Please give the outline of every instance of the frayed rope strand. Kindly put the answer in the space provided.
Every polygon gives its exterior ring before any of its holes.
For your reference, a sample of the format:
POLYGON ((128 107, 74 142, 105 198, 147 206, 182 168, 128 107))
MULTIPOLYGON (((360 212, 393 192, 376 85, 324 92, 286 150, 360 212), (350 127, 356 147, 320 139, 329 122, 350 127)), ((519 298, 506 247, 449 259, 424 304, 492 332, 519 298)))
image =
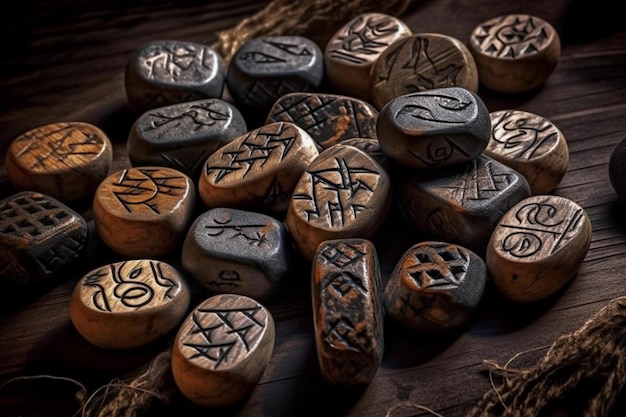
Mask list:
POLYGON ((97 389, 85 402, 81 411, 81 417, 134 417, 141 411, 145 410, 150 404, 155 399, 168 404, 175 394, 176 390, 171 371, 171 351, 169 349, 157 355, 139 375, 127 383, 117 380, 113 380, 108 384, 97 389))
POLYGON ((583 415, 587 417, 606 417, 612 409, 616 398, 626 384, 626 297, 620 297, 613 300, 578 330, 573 333, 559 337, 538 364, 526 370, 508 371, 507 366, 501 367, 491 362, 485 362, 492 370, 501 371, 505 377, 501 387, 496 387, 494 383, 491 390, 486 393, 470 411, 466 417, 514 417, 530 415, 537 415, 543 410, 562 401, 586 380, 603 378, 599 392, 589 400, 583 415))

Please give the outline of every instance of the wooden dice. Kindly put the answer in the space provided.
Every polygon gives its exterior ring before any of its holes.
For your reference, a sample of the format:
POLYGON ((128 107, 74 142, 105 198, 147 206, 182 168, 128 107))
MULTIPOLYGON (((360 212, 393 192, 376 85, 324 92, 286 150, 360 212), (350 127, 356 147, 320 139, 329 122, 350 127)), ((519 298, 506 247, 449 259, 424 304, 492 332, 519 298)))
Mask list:
POLYGON ((276 100, 285 94, 296 92, 311 92, 319 88, 324 78, 324 60, 323 53, 317 44, 308 38, 300 36, 264 36, 251 39, 242 44, 235 53, 228 67, 226 82, 230 93, 240 107, 247 109, 262 109, 266 111, 273 105, 276 100))
POLYGON ((189 176, 196 181, 207 158, 219 148, 237 137, 246 133, 248 129, 244 118, 236 107, 220 99, 214 98, 174 104, 149 110, 139 117, 133 125, 127 140, 127 152, 132 166, 163 166, 175 169, 189 176))
POLYGON ((489 112, 480 97, 467 89, 456 87, 449 87, 402 95, 391 100, 381 109, 376 126, 378 139, 382 150, 388 158, 413 171, 465 164, 477 158, 489 143, 491 122, 489 112))
POLYGON ((492 128, 490 138, 484 153, 521 173, 528 181, 532 195, 551 193, 559 184, 566 172, 569 160, 568 145, 562 132, 549 120, 536 114, 520 110, 502 110, 490 113, 492 128))
POLYGON ((194 278, 200 286, 213 293, 234 293, 248 296, 264 302, 272 298, 280 291, 280 283, 289 271, 291 264, 291 240, 283 224, 274 217, 256 212, 229 208, 215 208, 207 211, 198 216, 189 229, 183 244, 182 255, 182 263, 184 270, 194 278))
POLYGON ((15 188, 20 191, 37 191, 66 203, 73 202, 92 196, 100 182, 107 176, 112 162, 112 145, 106 134, 96 126, 82 122, 58 122, 37 127, 21 135, 12 141, 7 151, 6 160, 6 169, 7 177, 15 188))
POLYGON ((384 351, 384 339, 383 330, 384 310, 381 299, 382 291, 381 276, 376 249, 370 240, 356 238, 323 241, 318 247, 313 259, 311 291, 317 355, 321 373, 327 383, 340 386, 354 386, 368 384, 372 380, 381 364, 384 351))
POLYGON ((83 252, 87 243, 88 235, 88 224, 82 216, 61 202, 47 195, 30 191, 19 192, 0 201, 0 281, 5 289, 11 288, 26 289, 45 281, 55 279, 60 270, 78 259, 83 252))
POLYGON ((402 37, 391 44, 382 52, 372 68, 370 75, 370 90, 371 100, 375 107, 380 109, 393 98, 406 94, 440 88, 453 87, 461 87, 476 93, 478 89, 478 71, 474 59, 467 46, 459 40, 447 35, 435 33, 419 33, 402 37))
POLYGON ((391 185, 389 175, 372 157, 359 149, 352 146, 337 144, 323 151, 309 166, 300 178, 294 190, 287 212, 285 222, 297 249, 306 259, 311 260, 320 243, 327 240, 358 237, 367 239, 373 235, 384 220, 388 212, 391 199, 391 185))
POLYGON ((492 232, 501 217, 515 204, 530 195, 530 189, 527 180, 518 172, 486 155, 482 154, 463 168, 445 173, 420 174, 408 175, 398 186, 398 202, 400 210, 406 222, 432 239, 457 244, 476 252, 479 256, 483 256, 492 232))
POLYGON ((466 323, 481 301, 487 282, 487 270, 484 260, 475 253, 462 246, 438 241, 424 241, 411 246, 402 256, 396 265, 384 290, 383 300, 388 317, 406 327, 417 331, 432 332, 447 331, 458 327, 466 323))
POLYGON ((96 191, 93 202, 93 214, 97 232, 104 243, 114 251, 124 256, 149 258, 164 255, 176 249, 182 241, 189 225, 194 208, 196 196, 195 186, 189 177, 179 171, 166 167, 131 167, 114 173, 102 181, 96 191))
POLYGON ((538 87, 544 83, 554 71, 560 58, 561 48, 559 35, 551 24, 538 17, 525 14, 510 14, 492 18, 476 26, 470 36, 468 43, 469 49, 474 57, 478 69, 480 84, 493 91, 503 93, 519 93, 528 91, 538 87))
POLYGON ((113 263, 94 269, 82 277, 75 287, 70 300, 70 318, 77 331, 92 344, 105 349, 128 349, 144 346, 164 336, 182 321, 186 314, 190 303, 190 290, 184 277, 171 265, 156 260, 139 259, 113 263))
POLYGON ((199 178, 198 191, 203 202, 208 208, 225 207, 236 207, 259 211, 282 212, 286 211, 292 193, 301 175, 319 154, 317 144, 305 130, 290 122, 274 122, 253 130, 237 138, 220 148, 207 158, 199 178))
POLYGON ((392 43, 396 40, 411 33, 410 28, 401 20, 395 17, 381 13, 372 12, 358 15, 336 31, 327 43, 324 52, 325 72, 335 90, 342 94, 369 101, 370 79, 369 75, 373 65, 382 52, 392 43))
POLYGON ((140 114, 150 109, 166 106, 182 102, 221 97, 225 82, 224 64, 220 55, 207 45, 194 42, 179 40, 155 40, 142 45, 136 49, 129 59, 125 71, 125 88, 128 101, 135 112, 140 114))
POLYGON ((589 218, 584 209, 574 202, 564 197, 553 195, 536 195, 522 200, 515 205, 503 216, 494 229, 489 242, 485 259, 491 279, 498 291, 508 299, 523 303, 538 301, 555 293, 574 277, 585 257, 591 242, 592 226, 589 218))
POLYGON ((173 377, 176 385, 184 396, 192 402, 203 407, 223 407, 239 403, 249 396, 267 368, 274 348, 275 340, 275 325, 271 313, 254 299, 235 294, 221 294, 210 297, 195 307, 181 325, 175 339, 172 351, 171 365, 173 377))
POLYGON ((279 98, 270 109, 266 122, 286 121, 294 123, 304 129, 314 139, 321 149, 325 149, 348 138, 361 137, 376 138, 376 123, 378 112, 371 104, 363 100, 341 95, 317 93, 289 93, 279 98))

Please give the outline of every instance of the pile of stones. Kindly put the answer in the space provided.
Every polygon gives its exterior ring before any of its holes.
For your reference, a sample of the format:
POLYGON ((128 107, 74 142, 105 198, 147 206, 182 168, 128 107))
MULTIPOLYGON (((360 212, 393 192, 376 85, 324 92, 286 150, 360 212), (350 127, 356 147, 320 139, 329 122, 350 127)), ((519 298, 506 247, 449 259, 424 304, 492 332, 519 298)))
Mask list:
POLYGON ((207 44, 161 39, 139 47, 126 65, 126 95, 137 116, 126 141, 130 168, 111 173, 112 145, 104 131, 87 123, 70 121, 35 127, 14 140, 7 153, 7 175, 18 192, 0 202, 0 277, 24 288, 58 273, 64 266, 79 259, 88 239, 87 221, 70 207, 73 202, 93 198, 93 218, 99 239, 126 260, 100 266, 79 279, 71 298, 69 315, 78 332, 94 345, 107 349, 128 349, 147 345, 178 328, 172 352, 172 370, 178 388, 192 402, 208 407, 235 404, 249 395, 271 359, 275 338, 274 319, 265 305, 274 299, 298 256, 310 264, 311 306, 320 371, 327 383, 340 386, 368 385, 383 360, 385 317, 413 331, 437 332, 457 328, 467 322, 490 281, 503 297, 522 304, 541 300, 556 292, 575 275, 588 250, 592 234, 589 217, 577 203, 550 193, 558 186, 568 167, 568 147, 562 132, 545 117, 516 109, 489 112, 478 93, 479 86, 501 94, 517 94, 540 88, 556 68, 560 54, 559 36, 551 25, 535 15, 505 15, 477 25, 466 43, 440 33, 413 33, 401 19, 371 12, 345 23, 323 48, 303 36, 274 36, 249 39, 227 63, 207 44), (374 236, 390 215, 397 215, 409 227, 432 239, 415 241, 398 260, 388 279, 382 279, 374 236), (207 299, 192 307, 188 279, 206 290, 207 299), (162 260, 180 247, 182 271, 162 260))

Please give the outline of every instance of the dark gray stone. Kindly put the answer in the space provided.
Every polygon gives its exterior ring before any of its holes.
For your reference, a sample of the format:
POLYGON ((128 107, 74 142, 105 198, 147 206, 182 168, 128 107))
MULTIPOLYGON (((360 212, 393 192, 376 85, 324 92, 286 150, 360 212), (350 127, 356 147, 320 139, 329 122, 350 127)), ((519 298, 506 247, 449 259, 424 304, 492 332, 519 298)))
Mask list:
POLYGON ((150 109, 177 103, 208 98, 220 98, 224 89, 225 81, 224 63, 222 57, 208 45, 188 41, 176 40, 155 40, 139 47, 130 58, 126 66, 125 79, 126 94, 130 104, 137 113, 142 113, 150 109))
POLYGON ((323 51, 310 39, 299 36, 267 36, 252 39, 243 44, 237 51, 231 60, 227 74, 226 83, 231 94, 238 104, 250 108, 261 108, 267 110, 272 106, 277 99, 285 94, 295 92, 308 92, 316 90, 321 85, 324 78, 324 62, 323 51))
POLYGON ((23 191, 0 201, 0 282, 4 285, 22 289, 29 288, 45 280, 52 279, 62 268, 76 260, 84 251, 88 237, 88 227, 85 218, 61 202, 42 193, 23 191))
POLYGON ((274 217, 255 212, 228 208, 215 208, 202 213, 192 224, 185 239, 182 250, 182 266, 201 286, 214 293, 233 293, 247 296, 261 301, 271 299, 279 289, 280 283, 290 269, 292 256, 290 238, 283 224, 274 217))
POLYGON ((377 120, 377 137, 384 153, 391 159, 410 169, 430 169, 467 163, 480 155, 488 144, 491 132, 490 114, 480 97, 465 88, 451 87, 403 95, 393 99, 382 108, 377 120))
POLYGON ((197 180, 208 157, 220 147, 247 132, 246 120, 235 106, 220 99, 205 99, 162 107, 145 112, 134 124, 127 140, 127 151, 132 166, 163 166, 176 169, 197 180))

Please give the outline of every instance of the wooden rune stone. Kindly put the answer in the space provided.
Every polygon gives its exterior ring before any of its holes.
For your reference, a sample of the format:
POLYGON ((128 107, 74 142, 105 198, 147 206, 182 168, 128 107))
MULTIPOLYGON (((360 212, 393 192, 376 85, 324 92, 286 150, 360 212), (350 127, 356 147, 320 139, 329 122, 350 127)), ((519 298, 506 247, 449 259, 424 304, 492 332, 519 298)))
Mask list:
POLYGON ((519 93, 528 91, 538 87, 544 83, 554 71, 560 58, 561 46, 559 35, 551 24, 541 18, 525 14, 511 14, 496 17, 477 25, 470 35, 468 45, 478 68, 480 84, 493 91, 504 93, 519 93))
POLYGON ((527 181, 521 174, 485 154, 481 154, 478 158, 468 163, 464 168, 446 173, 416 174, 406 177, 399 186, 398 201, 401 212, 407 222, 436 240, 457 244, 476 252, 479 256, 483 256, 489 239, 493 230, 500 219, 513 205, 530 195, 530 189, 527 181))
POLYGON ((449 87, 408 94, 392 99, 381 109, 376 125, 378 140, 383 151, 388 158, 411 170, 418 170, 440 168, 448 166, 465 164, 479 156, 486 147, 490 137, 491 120, 489 112, 480 97, 467 89, 456 87, 449 87))
POLYGON ((478 89, 478 71, 474 59, 467 46, 459 40, 448 35, 433 33, 420 33, 401 37, 386 48, 381 54, 372 68, 370 75, 370 87, 371 101, 377 109, 381 109, 387 102, 401 95, 440 88, 453 87, 462 87, 475 93, 478 89))
POLYGON ((164 336, 182 321, 187 312, 190 302, 190 290, 184 277, 171 265, 156 260, 140 259, 112 263, 93 270, 82 277, 75 287, 70 302, 70 317, 74 326, 81 335, 92 344, 105 349, 126 349, 144 346, 164 336))
POLYGON ((444 331, 456 328, 466 323, 481 301, 487 282, 487 269, 484 260, 473 252, 461 246, 444 242, 426 241, 414 245, 406 251, 396 265, 384 290, 383 299, 387 315, 392 319, 408 328, 420 331, 444 331))
POLYGON ((176 40, 155 40, 142 45, 134 52, 128 61, 125 71, 125 88, 128 101, 135 112, 139 114, 151 109, 189 101, 221 97, 225 83, 225 74, 222 57, 209 46, 195 42, 176 40))
POLYGON ((553 195, 538 195, 521 200, 505 213, 494 229, 487 248, 486 261, 490 276, 498 291, 505 297, 517 302, 534 302, 545 298, 556 292, 575 276, 586 255, 590 245, 592 232, 591 222, 585 210, 576 203, 564 197, 553 195))
POLYGON ((289 93, 279 98, 270 110, 266 122, 287 121, 291 122, 306 130, 321 148, 325 149, 348 138, 359 137, 376 138, 376 123, 378 112, 372 105, 365 101, 351 97, 331 94, 315 93, 289 93))
POLYGON ((297 249, 307 259, 311 261, 319 244, 326 240, 357 237, 366 239, 371 237, 381 225, 389 210, 391 199, 391 185, 389 175, 374 159, 364 152, 352 146, 337 144, 325 150, 312 162, 300 178, 293 193, 286 215, 286 224, 297 249))
POLYGON ((210 297, 195 307, 181 325, 175 339, 172 351, 171 366, 175 383, 185 397, 194 403, 204 407, 221 407, 233 405, 245 400, 251 393, 268 366, 275 345, 275 326, 273 317, 267 309, 252 298, 236 294, 221 294, 210 297))
POLYGON ((502 110, 490 113, 492 129, 491 136, 484 153, 521 173, 528 180, 532 195, 547 194, 553 191, 559 184, 566 172, 569 160, 569 154, 567 142, 563 134, 552 122, 541 116, 529 112, 518 110, 502 110))
POLYGON ((290 122, 276 122, 268 124, 239 137, 224 145, 207 158, 198 182, 198 192, 205 205, 210 208, 228 207, 275 212, 282 212, 286 211, 292 193, 298 180, 307 167, 319 154, 317 144, 306 131, 290 122))
POLYGON ((370 89, 369 75, 372 67, 382 52, 392 43, 403 36, 410 35, 412 30, 401 20, 387 14, 373 12, 358 15, 336 31, 327 43, 324 51, 326 75, 336 91, 349 96, 369 101, 370 89))
POLYGON ((232 293, 244 295, 263 301, 273 298, 280 289, 280 283, 290 270, 291 262, 291 240, 283 224, 274 217, 256 212, 229 208, 215 208, 206 211, 196 218, 188 230, 182 249, 182 264, 184 269, 204 288, 213 293, 232 293))
POLYGON ((167 167, 147 166, 129 168, 113 173, 102 182, 96 191, 93 204, 93 212, 96 229, 100 237, 109 248, 122 255, 132 257, 149 258, 167 254, 179 246, 185 235, 194 209, 196 196, 195 186, 189 177, 179 171, 167 167))
POLYGON ((238 48, 229 65, 226 80, 229 91, 239 106, 246 109, 263 109, 267 111, 277 99, 286 94, 296 92, 307 92, 314 91, 320 87, 324 78, 323 53, 317 44, 305 37, 299 36, 266 36, 250 39, 238 48))
POLYGON ((127 153, 132 166, 161 166, 173 168, 191 177, 195 181, 199 177, 203 165, 208 157, 223 145, 244 134, 248 131, 245 119, 236 107, 220 99, 214 98, 174 104, 150 110, 141 115, 133 125, 127 140, 127 153))
POLYGON ((382 289, 381 276, 376 249, 369 240, 357 238, 328 240, 320 244, 313 259, 312 276, 312 299, 317 355, 321 373, 326 382, 333 385, 348 386, 368 384, 373 379, 381 364, 384 350, 384 338, 383 329, 384 311, 381 299, 382 289))
POLYGON ((102 130, 91 124, 82 122, 59 122, 45 125, 32 129, 13 140, 7 151, 6 160, 6 174, 13 186, 19 191, 37 191, 66 203, 74 202, 92 196, 100 182, 107 176, 111 165, 113 152, 110 140, 102 130))
POLYGON ((85 249, 88 237, 88 226, 84 218, 65 204, 47 195, 30 191, 19 192, 0 201, 0 281, 5 287, 19 289, 29 289, 45 280, 49 281, 57 278, 59 271, 79 258, 85 249))

